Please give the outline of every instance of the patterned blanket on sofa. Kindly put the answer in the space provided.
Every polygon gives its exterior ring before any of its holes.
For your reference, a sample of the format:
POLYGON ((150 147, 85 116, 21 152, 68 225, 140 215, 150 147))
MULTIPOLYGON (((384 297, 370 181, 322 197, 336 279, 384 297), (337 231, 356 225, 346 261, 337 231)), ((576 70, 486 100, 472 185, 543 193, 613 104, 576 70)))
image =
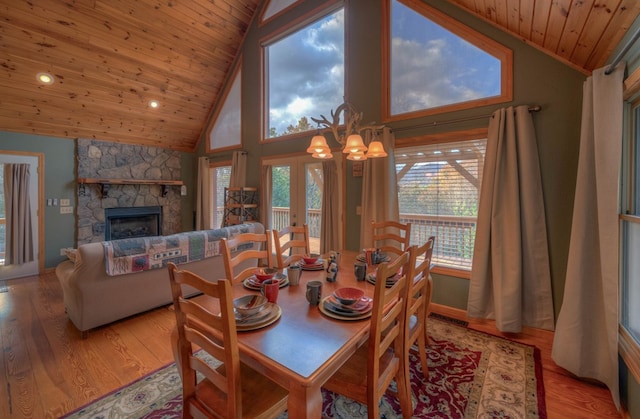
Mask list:
POLYGON ((253 224, 243 224, 217 229, 188 232, 165 236, 144 237, 107 241, 103 242, 105 257, 106 274, 112 276, 160 268, 165 268, 168 262, 179 264, 191 262, 218 255, 221 253, 220 239, 224 237, 229 238, 241 233, 254 232, 253 224))

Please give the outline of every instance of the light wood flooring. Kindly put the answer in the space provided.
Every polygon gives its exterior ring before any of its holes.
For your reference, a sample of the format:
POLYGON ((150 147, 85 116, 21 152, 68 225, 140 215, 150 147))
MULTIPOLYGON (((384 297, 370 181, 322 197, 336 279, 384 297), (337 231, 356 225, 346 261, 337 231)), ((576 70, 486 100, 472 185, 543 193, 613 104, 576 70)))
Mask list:
MULTIPOLYGON (((82 340, 80 334, 66 317, 62 301, 62 292, 54 272, 39 276, 6 281, 8 292, 0 292, 0 341, 2 348, 0 359, 0 418, 56 418, 90 402, 166 365, 173 362, 169 341, 170 332, 175 320, 172 311, 164 307, 90 331, 86 339, 82 340)), ((550 356, 553 333, 534 329, 528 329, 523 333, 505 337, 537 346, 541 351, 548 418, 620 418, 606 388, 575 379, 553 363, 550 356)), ((468 320, 470 328, 500 335, 491 321, 468 320)), ((432 304, 434 312, 458 318, 465 319, 464 312, 432 304)))

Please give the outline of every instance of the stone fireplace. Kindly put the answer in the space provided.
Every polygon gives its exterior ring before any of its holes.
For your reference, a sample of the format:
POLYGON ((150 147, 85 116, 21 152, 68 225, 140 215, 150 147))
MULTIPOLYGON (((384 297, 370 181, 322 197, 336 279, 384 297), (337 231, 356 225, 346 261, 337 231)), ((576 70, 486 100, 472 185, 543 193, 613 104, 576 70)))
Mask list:
POLYGON ((144 207, 108 208, 105 209, 105 240, 113 240, 129 238, 155 236, 162 235, 162 207, 158 206, 148 206, 144 207))
MULTIPOLYGON (((156 181, 161 180, 176 181, 181 179, 181 160, 179 151, 146 146, 139 146, 84 139, 77 139, 77 178, 120 179, 136 180, 136 184, 111 185, 104 194, 100 184, 85 184, 77 186, 77 245, 94 242, 104 241, 107 227, 105 210, 110 209, 131 209, 139 207, 158 207, 160 212, 159 234, 167 235, 181 232, 181 198, 179 186, 170 186, 165 188, 161 185, 152 183, 145 184, 144 180, 156 181)), ((122 226, 126 229, 135 230, 130 226, 122 226)))

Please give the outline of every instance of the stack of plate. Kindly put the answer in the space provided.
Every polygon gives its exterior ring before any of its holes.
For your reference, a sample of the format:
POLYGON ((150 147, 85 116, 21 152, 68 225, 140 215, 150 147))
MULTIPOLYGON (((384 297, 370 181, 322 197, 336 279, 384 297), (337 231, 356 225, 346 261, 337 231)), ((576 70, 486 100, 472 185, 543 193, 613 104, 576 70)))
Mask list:
MULTIPOLYGON (((386 284, 384 285, 388 288, 389 288, 394 285, 397 281, 397 276, 395 273, 394 275, 386 279, 386 284)), ((374 273, 372 274, 367 274, 366 276, 366 280, 371 283, 375 285, 376 281, 376 274, 374 273)))
MULTIPOLYGON (((385 253, 380 253, 382 260, 381 260, 377 263, 390 262, 391 260, 391 258, 385 253)), ((360 254, 356 257, 357 261, 365 263, 367 262, 366 257, 367 256, 363 253, 361 254, 360 254)))
POLYGON ((299 263, 300 267, 304 270, 311 271, 323 270, 324 268, 324 260, 322 259, 317 259, 315 263, 311 264, 306 264, 302 259, 299 263))
POLYGON ((355 303, 351 305, 344 305, 338 301, 333 294, 323 298, 323 299, 319 307, 322 313, 330 317, 342 320, 359 320, 367 318, 371 316, 373 305, 373 299, 369 297, 363 297, 355 303))
POLYGON ((236 327, 237 331, 246 331, 253 330, 268 326, 280 318, 282 313, 280 306, 274 303, 268 302, 263 309, 256 313, 248 316, 244 316, 236 312, 235 314, 236 320, 236 327))
MULTIPOLYGON (((243 285, 247 288, 253 290, 261 290, 262 286, 262 282, 258 280, 254 275, 253 275, 243 281, 243 285)), ((274 279, 278 279, 280 282, 280 288, 284 287, 289 285, 289 280, 287 276, 281 273, 277 273, 274 277, 274 279)))

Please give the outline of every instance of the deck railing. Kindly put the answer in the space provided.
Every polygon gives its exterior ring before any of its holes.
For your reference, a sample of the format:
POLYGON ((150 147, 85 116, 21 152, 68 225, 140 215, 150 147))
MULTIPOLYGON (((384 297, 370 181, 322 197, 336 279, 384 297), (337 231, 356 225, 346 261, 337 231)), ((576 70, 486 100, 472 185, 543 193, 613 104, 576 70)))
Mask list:
MULTIPOLYGON (((476 229, 476 217, 454 216, 438 216, 400 213, 400 222, 412 224, 411 244, 422 244, 432 235, 436 237, 436 244, 433 255, 433 264, 470 271, 471 267, 476 229)), ((273 228, 279 230, 290 224, 289 207, 274 207, 272 215, 273 228)), ((308 210, 308 223, 311 238, 320 238, 320 210, 308 210)), ((223 210, 219 207, 217 216, 222 217, 223 210)))

